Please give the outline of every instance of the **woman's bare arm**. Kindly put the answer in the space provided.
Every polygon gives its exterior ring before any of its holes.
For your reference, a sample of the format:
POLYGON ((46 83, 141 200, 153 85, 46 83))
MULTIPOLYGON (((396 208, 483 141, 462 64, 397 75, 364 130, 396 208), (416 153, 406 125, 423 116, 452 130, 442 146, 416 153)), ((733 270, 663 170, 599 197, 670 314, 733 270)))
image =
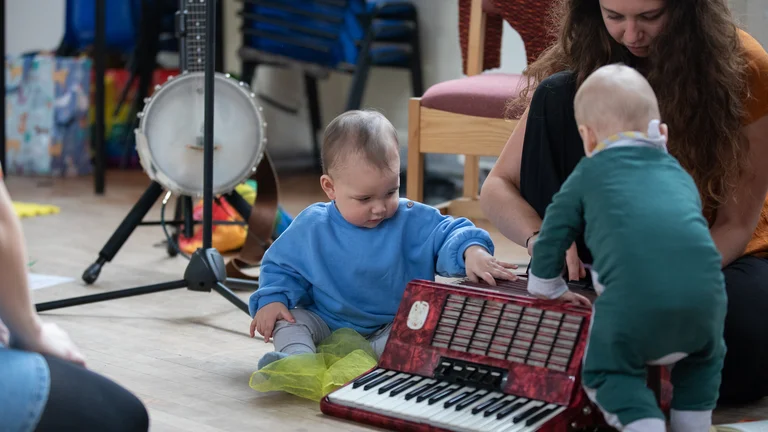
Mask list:
POLYGON ((19 348, 35 352, 54 355, 66 360, 85 365, 85 358, 66 333, 55 324, 42 322, 36 311, 29 292, 26 259, 26 248, 20 221, 14 212, 12 202, 4 183, 0 171, 0 317, 7 326, 19 348))
POLYGON ((716 219, 710 231, 715 242, 722 256, 722 267, 726 266, 742 255, 757 225, 768 191, 768 135, 768 114, 745 128, 746 135, 749 142, 749 156, 745 172, 736 188, 733 197, 718 209, 716 219))
POLYGON ((482 186, 480 196, 480 203, 482 210, 491 223, 506 237, 524 247, 527 239, 540 228, 542 221, 536 212, 520 194, 520 174, 522 151, 528 115, 527 108, 506 144, 500 156, 482 186))
POLYGON ((0 179, 0 317, 10 330, 11 334, 25 341, 37 338, 41 330, 42 324, 33 306, 29 293, 26 266, 26 250, 20 223, 13 209, 13 205, 4 183, 0 179))

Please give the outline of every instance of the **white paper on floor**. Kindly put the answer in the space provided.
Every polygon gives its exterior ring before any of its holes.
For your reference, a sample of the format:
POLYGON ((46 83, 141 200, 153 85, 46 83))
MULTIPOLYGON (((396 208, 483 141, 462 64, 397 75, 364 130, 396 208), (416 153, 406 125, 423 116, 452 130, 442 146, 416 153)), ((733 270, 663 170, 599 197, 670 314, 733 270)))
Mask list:
POLYGON ((29 282, 29 286, 31 290, 35 290, 49 287, 57 285, 74 281, 73 278, 50 275, 39 274, 33 273, 29 273, 28 276, 29 282))

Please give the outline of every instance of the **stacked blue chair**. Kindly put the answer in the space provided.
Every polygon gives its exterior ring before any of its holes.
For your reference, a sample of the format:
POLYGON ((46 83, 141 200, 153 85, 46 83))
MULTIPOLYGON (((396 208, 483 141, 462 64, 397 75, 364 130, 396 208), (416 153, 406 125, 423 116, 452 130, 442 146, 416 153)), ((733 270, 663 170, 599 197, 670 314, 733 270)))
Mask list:
MULTIPOLYGON (((317 79, 326 78, 331 71, 340 71, 352 74, 353 78, 345 109, 357 109, 361 107, 370 67, 391 67, 410 70, 413 96, 422 96, 423 87, 417 11, 414 5, 407 1, 379 0, 240 0, 243 5, 240 14, 243 20, 241 30, 243 41, 239 52, 242 62, 241 79, 246 82, 252 82, 257 65, 287 66, 300 65, 303 69, 313 132, 315 157, 319 167, 319 147, 316 137, 321 125, 317 86, 317 79)), ((275 106, 282 106, 275 100, 275 106)))
MULTIPOLYGON (((140 7, 138 0, 105 0, 105 41, 107 50, 128 54, 134 49, 138 32, 140 7)), ((57 50, 58 55, 66 56, 77 55, 93 44, 95 33, 95 0, 67 0, 65 8, 65 28, 63 37, 57 50)))

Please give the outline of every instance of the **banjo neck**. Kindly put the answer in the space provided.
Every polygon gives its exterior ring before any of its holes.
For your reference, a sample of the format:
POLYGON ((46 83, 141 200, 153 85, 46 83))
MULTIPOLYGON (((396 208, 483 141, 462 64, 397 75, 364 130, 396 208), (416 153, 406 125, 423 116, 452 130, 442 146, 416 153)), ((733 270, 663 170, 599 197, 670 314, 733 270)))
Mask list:
POLYGON ((180 70, 187 72, 204 72, 206 59, 206 26, 207 22, 206 11, 206 2, 215 0, 179 0, 180 7, 176 15, 177 36, 180 42, 180 70))

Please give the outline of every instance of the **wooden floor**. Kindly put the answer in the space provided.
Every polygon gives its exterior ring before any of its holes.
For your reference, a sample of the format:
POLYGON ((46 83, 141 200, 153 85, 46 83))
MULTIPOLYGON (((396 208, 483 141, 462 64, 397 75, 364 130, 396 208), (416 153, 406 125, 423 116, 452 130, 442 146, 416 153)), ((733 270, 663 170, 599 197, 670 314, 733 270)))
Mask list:
MULTIPOLYGON (((249 378, 262 354, 272 350, 272 344, 248 337, 250 318, 216 293, 199 293, 180 289, 43 312, 44 319, 55 322, 68 331, 87 357, 89 367, 108 376, 136 393, 150 409, 152 431, 361 431, 374 429, 324 416, 316 403, 288 395, 257 393, 248 387, 249 378)), ((22 220, 34 272, 75 278, 74 282, 34 291, 34 301, 40 302, 181 279, 187 262, 183 257, 167 258, 164 246, 156 246, 164 237, 158 226, 138 227, 112 262, 107 263, 95 285, 87 286, 79 279, 84 269, 96 259, 99 251, 149 183, 142 172, 110 172, 107 178, 106 195, 94 196, 92 178, 46 181, 37 179, 8 177, 7 182, 14 200, 58 205, 62 210, 59 214, 22 220)), ((325 199, 316 176, 283 176, 281 180, 281 203, 293 215, 310 203, 325 199)), ((768 418, 768 404, 767 400, 754 406, 718 411, 716 419, 719 423, 735 421, 745 418, 768 418)), ((525 258, 525 252, 491 229, 500 257, 509 260, 525 258)), ((159 200, 146 219, 158 220, 160 204, 159 200)), ((246 301, 249 293, 240 291, 238 295, 246 301)))

